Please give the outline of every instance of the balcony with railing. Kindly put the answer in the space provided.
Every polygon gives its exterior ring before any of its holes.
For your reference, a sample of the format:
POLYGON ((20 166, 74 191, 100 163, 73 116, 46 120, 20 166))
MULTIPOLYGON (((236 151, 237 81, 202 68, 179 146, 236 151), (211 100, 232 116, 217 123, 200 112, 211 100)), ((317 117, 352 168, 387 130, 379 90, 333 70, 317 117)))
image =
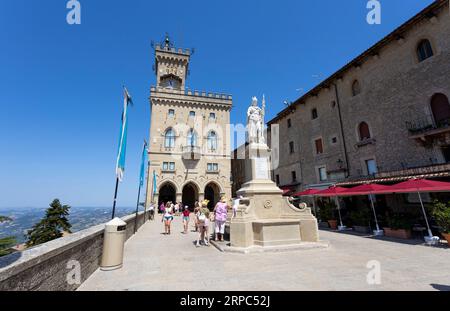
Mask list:
POLYGON ((434 122, 431 116, 426 117, 406 122, 406 126, 410 134, 410 138, 422 138, 428 136, 440 135, 441 134, 450 131, 450 119, 442 119, 434 122))
POLYGON ((187 145, 186 146, 182 146, 182 158, 185 160, 200 160, 201 156, 201 149, 199 146, 187 145))

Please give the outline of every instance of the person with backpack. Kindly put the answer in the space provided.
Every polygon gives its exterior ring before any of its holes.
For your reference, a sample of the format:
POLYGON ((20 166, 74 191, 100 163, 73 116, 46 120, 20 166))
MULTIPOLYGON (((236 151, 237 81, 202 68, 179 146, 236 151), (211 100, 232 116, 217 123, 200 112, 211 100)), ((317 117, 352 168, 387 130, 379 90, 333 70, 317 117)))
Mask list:
POLYGON ((198 222, 197 215, 199 212, 201 208, 201 206, 198 201, 196 201, 194 207, 194 211, 195 219, 194 217, 195 232, 198 232, 198 222))
POLYGON ((155 209, 155 205, 152 201, 149 206, 149 218, 150 220, 154 220, 155 209))
POLYGON ((199 233, 198 238, 196 243, 196 247, 200 247, 200 241, 204 241, 205 245, 209 247, 209 227, 210 221, 209 223, 210 212, 208 208, 208 206, 209 200, 204 200, 201 204, 201 206, 198 211, 196 216, 199 233))

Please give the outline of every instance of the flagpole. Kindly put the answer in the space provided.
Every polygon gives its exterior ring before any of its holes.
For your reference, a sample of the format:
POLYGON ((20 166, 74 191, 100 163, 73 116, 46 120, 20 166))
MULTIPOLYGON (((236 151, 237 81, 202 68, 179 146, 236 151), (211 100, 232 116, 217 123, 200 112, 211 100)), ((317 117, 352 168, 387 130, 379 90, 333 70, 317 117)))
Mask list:
MULTIPOLYGON (((135 216, 135 223, 134 228, 134 232, 135 234, 137 230, 138 214, 139 204, 141 189, 141 183, 139 183, 138 195, 137 200, 135 216)), ((144 216, 145 218, 145 215, 144 216)))
POLYGON ((115 191, 113 205, 112 215, 112 219, 116 218, 115 217, 116 204, 117 198, 118 186, 119 182, 119 178, 117 177, 116 176, 116 180, 115 191))
MULTIPOLYGON (((141 190, 143 184, 144 176, 145 159, 146 157, 145 153, 146 151, 147 143, 144 139, 142 154, 141 168, 140 169, 139 182, 138 193, 136 206, 135 217, 134 233, 136 233, 137 229, 138 219, 139 205, 141 190)), ((145 212, 144 214, 144 223, 145 221, 145 212)))
MULTIPOLYGON (((151 162, 147 161, 147 179, 146 190, 145 207, 145 214, 148 214, 147 213, 147 208, 149 200, 149 190, 150 172, 150 163, 151 162)), ((150 203, 152 203, 152 198, 150 193, 150 203)), ((144 223, 145 221, 145 215, 144 216, 144 223)), ((148 149, 146 152, 148 153, 148 149)))
POLYGON ((116 206, 118 189, 119 182, 123 181, 122 180, 125 163, 126 140, 127 132, 127 108, 128 104, 132 104, 131 98, 126 88, 123 86, 124 96, 124 105, 122 115, 122 120, 121 133, 119 143, 119 148, 117 157, 116 168, 116 181, 114 197, 112 215, 112 219, 116 218, 115 217, 116 206))

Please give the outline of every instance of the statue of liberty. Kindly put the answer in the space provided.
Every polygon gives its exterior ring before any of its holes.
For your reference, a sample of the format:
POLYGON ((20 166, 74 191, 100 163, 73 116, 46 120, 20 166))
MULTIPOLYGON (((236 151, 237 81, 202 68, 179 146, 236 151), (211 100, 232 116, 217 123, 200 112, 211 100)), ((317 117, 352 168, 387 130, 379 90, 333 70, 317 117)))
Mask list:
POLYGON ((263 95, 262 108, 258 107, 258 101, 256 97, 253 97, 251 106, 248 108, 247 117, 248 137, 248 141, 251 145, 251 143, 265 144, 266 142, 264 136, 264 128, 265 106, 265 98, 263 95))

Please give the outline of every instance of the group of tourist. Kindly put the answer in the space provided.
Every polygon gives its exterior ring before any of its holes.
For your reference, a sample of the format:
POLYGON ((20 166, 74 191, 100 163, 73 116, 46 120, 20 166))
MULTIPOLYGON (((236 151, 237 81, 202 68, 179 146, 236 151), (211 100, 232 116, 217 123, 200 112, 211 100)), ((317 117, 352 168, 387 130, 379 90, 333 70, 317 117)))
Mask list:
MULTIPOLYGON (((215 241, 224 241, 225 226, 228 216, 228 212, 231 208, 233 210, 232 217, 236 217, 237 208, 239 204, 239 199, 233 201, 232 207, 229 205, 225 196, 224 195, 215 206, 212 213, 208 207, 210 200, 204 200, 200 203, 195 201, 194 211, 193 209, 195 232, 198 232, 198 237, 195 244, 197 248, 203 244, 209 247, 210 237, 209 229, 212 221, 213 223, 215 241)), ((191 216, 191 212, 188 206, 183 206, 183 204, 175 202, 176 203, 170 202, 165 203, 163 202, 159 207, 159 212, 162 216, 161 220, 164 224, 164 232, 167 236, 171 234, 171 225, 174 219, 174 216, 182 215, 183 227, 183 235, 188 233, 191 216)))

